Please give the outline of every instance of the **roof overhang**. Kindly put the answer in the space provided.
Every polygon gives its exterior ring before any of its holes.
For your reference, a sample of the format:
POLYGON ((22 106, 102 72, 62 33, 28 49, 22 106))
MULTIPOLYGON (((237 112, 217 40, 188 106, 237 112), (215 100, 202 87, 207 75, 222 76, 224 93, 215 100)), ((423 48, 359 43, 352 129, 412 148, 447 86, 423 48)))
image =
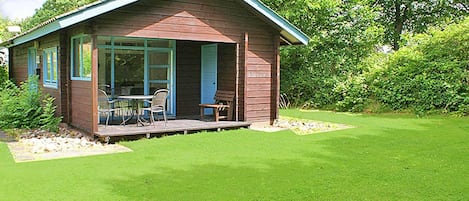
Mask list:
MULTIPOLYGON (((0 46, 13 47, 34 40, 51 33, 71 26, 103 14, 138 1, 139 0, 101 0, 96 2, 62 15, 53 18, 22 34, 0 44, 0 46)), ((309 37, 285 19, 272 10, 259 0, 244 0, 242 1, 251 7, 260 14, 264 16, 280 29, 280 35, 283 43, 291 45, 302 44, 307 45, 309 41, 309 37)))
POLYGON ((73 11, 53 18, 22 34, 0 44, 0 46, 4 46, 8 47, 20 45, 27 42, 34 40, 51 33, 71 26, 87 20, 116 9, 138 1, 139 0, 100 0, 100 1, 90 4, 78 9, 73 11))
POLYGON ((295 45, 300 44, 307 45, 310 39, 310 38, 299 29, 293 25, 274 11, 265 5, 265 4, 258 0, 242 0, 246 3, 253 8, 258 12, 267 18, 281 29, 280 32, 281 37, 284 42, 291 45, 295 45))

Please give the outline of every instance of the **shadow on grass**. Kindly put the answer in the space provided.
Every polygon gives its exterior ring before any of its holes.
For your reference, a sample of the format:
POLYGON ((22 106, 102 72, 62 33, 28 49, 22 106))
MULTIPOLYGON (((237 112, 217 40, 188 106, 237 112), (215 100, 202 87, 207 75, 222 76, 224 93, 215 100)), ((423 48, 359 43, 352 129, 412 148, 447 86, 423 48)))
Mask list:
POLYGON ((315 169, 326 168, 320 164, 315 164, 307 165, 303 162, 287 161, 275 161, 268 165, 268 168, 253 168, 246 166, 233 167, 218 165, 197 165, 188 170, 176 170, 172 169, 155 168, 155 173, 145 174, 120 180, 110 180, 107 184, 112 184, 111 191, 123 197, 127 200, 314 200, 320 198, 314 192, 322 182, 320 175, 315 175, 315 169))

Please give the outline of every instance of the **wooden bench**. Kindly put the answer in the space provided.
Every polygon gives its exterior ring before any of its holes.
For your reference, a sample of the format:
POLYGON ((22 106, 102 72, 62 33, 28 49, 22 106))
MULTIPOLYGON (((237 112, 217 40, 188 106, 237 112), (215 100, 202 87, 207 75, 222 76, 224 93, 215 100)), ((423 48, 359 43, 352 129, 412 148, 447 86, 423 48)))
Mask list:
POLYGON ((215 121, 218 122, 220 118, 221 119, 227 119, 228 121, 232 120, 233 112, 233 105, 235 93, 234 91, 229 91, 217 90, 217 91, 214 98, 216 103, 212 104, 199 104, 200 110, 200 116, 201 120, 204 120, 204 112, 205 108, 212 108, 215 117, 215 121), (226 115, 222 116, 220 116, 220 111, 226 111, 226 115))

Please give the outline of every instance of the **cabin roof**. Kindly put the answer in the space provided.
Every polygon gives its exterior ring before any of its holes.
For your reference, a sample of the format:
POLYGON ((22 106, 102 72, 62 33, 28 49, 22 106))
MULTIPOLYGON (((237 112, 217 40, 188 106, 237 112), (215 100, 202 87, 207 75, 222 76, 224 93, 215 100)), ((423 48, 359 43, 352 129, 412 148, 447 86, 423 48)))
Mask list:
MULTIPOLYGON (((66 13, 55 17, 48 20, 31 29, 0 44, 0 46, 13 47, 36 39, 56 31, 69 27, 100 15, 139 1, 140 0, 100 0, 66 13)), ((280 29, 280 35, 283 43, 291 45, 304 44, 304 45, 308 44, 309 37, 300 30, 267 6, 259 0, 240 0, 244 3, 255 10, 260 15, 280 29)))

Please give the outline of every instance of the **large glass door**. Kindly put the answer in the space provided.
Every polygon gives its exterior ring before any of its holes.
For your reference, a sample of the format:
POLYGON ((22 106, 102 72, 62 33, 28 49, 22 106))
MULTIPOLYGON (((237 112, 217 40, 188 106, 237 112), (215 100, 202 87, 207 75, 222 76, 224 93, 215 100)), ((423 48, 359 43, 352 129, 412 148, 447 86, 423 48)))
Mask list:
POLYGON ((145 94, 144 87, 144 50, 129 50, 119 49, 114 51, 114 85, 115 93, 121 95, 140 95, 145 94))
POLYGON ((106 91, 114 97, 121 95, 150 95, 159 89, 168 89, 170 93, 168 98, 167 115, 175 115, 175 47, 175 41, 171 40, 134 38, 120 37, 98 37, 98 61, 98 70, 99 74, 98 83, 98 87, 106 91))
MULTIPOLYGON (((161 89, 169 89, 172 93, 172 82, 171 84, 172 76, 172 50, 149 50, 148 53, 147 65, 148 67, 148 76, 147 83, 149 90, 150 94, 153 94, 156 90, 161 89)), ((172 111, 173 106, 170 101, 167 107, 168 111, 167 112, 171 114, 173 110, 172 111)))

